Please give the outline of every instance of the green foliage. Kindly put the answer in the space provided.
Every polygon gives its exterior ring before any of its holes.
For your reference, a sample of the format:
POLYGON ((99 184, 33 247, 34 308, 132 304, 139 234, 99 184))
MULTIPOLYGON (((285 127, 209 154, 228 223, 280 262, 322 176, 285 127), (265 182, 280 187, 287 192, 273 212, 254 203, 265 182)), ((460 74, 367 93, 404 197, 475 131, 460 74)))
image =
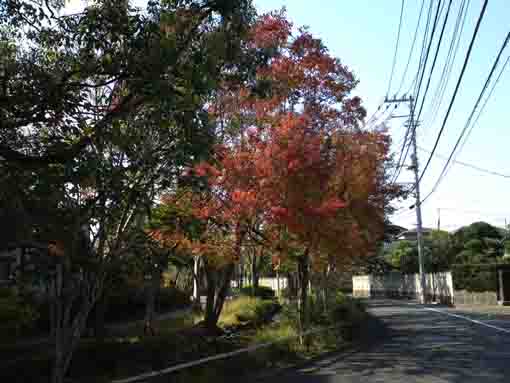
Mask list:
POLYGON ((332 324, 337 323, 341 323, 343 322, 353 326, 360 324, 367 317, 366 308, 360 300, 354 299, 342 293, 338 293, 335 298, 335 300, 329 312, 329 319, 332 324))
POLYGON ((258 287, 254 289, 253 286, 246 286, 240 289, 240 294, 246 296, 251 296, 258 297, 264 299, 271 299, 275 298, 275 294, 274 290, 269 287, 265 286, 258 286, 258 287))
MULTIPOLYGON (((124 321, 128 319, 141 318, 145 310, 146 301, 144 289, 134 288, 119 288, 109 293, 107 309, 105 316, 106 321, 124 321)), ((156 308, 158 312, 166 312, 182 308, 189 305, 189 296, 183 292, 174 288, 161 288, 156 294, 156 308)))
POLYGON ((227 326, 238 325, 244 323, 251 323, 255 325, 258 325, 268 320, 270 316, 278 310, 279 305, 272 301, 264 300, 260 298, 252 297, 240 297, 226 303, 222 311, 219 321, 220 325, 227 326))
POLYGON ((470 292, 474 292, 497 291, 497 276, 496 265, 492 264, 482 265, 484 264, 457 264, 452 267, 452 276, 455 290, 465 290, 470 292))
POLYGON ((398 269, 403 273, 415 273, 418 269, 418 256, 416 244, 410 241, 405 241, 401 240, 403 241, 398 241, 392 244, 390 248, 386 250, 385 258, 392 266, 398 269))
POLYGON ((26 302, 21 298, 7 289, 2 289, 0 296, 0 339, 3 341, 14 339, 21 334, 22 331, 32 329, 38 318, 38 314, 36 308, 32 305, 26 302))

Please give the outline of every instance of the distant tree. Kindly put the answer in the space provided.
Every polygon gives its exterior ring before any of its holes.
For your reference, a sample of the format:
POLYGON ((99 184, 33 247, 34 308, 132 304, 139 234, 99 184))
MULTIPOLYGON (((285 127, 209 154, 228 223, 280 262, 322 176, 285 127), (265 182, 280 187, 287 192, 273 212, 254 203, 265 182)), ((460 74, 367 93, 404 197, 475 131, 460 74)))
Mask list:
POLYGON ((456 255, 455 262, 464 264, 471 263, 488 263, 497 262, 504 254, 504 239, 500 230, 489 224, 484 222, 476 222, 460 229, 452 235, 453 243, 453 251, 456 255))
MULTIPOLYGON (((435 272, 448 270, 455 261, 455 255, 450 234, 444 231, 433 230, 430 235, 424 238, 423 245, 424 266, 426 272, 435 272)), ((388 248, 385 252, 385 259, 392 265, 404 273, 415 273, 419 271, 417 243, 414 241, 397 241, 388 248)))

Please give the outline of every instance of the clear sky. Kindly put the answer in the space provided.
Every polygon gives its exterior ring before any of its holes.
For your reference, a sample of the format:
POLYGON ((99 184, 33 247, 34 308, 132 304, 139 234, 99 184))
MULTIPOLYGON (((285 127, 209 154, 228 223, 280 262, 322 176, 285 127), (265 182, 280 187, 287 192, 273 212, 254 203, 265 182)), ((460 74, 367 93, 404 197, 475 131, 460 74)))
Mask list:
MULTIPOLYGON (((295 26, 308 25, 312 33, 323 39, 330 51, 352 69, 360 81, 356 94, 362 97, 370 117, 386 94, 393 58, 401 4, 401 0, 314 0, 254 0, 260 13, 284 7, 295 26)), ((507 202, 510 179, 489 175, 455 164, 434 194, 423 205, 423 219, 425 227, 436 227, 439 207, 441 211, 441 227, 449 231, 475 221, 483 220, 502 227, 506 217, 510 221, 510 207, 507 202)), ((480 92, 494 60, 510 28, 510 0, 491 0, 488 6, 461 86, 437 150, 439 155, 449 155, 480 92)), ((510 65, 503 75, 484 112, 457 160, 502 173, 510 175, 510 132, 508 124, 510 116, 510 65)), ((461 0, 453 0, 450 18, 447 25, 442 45, 417 133, 419 146, 430 150, 433 146, 455 86, 483 1, 470 0, 462 38, 442 105, 434 122, 429 109, 445 59, 461 0)), ((422 0, 405 0, 404 15, 394 77, 390 95, 396 92, 403 74, 417 22, 422 0)), ((422 183, 422 195, 426 196, 431 190, 445 163, 445 159, 434 157, 422 183)), ((401 94, 408 89, 416 73, 423 35, 421 27, 401 94)), ((416 224, 414 211, 407 208, 415 202, 410 200, 399 205, 403 209, 395 215, 394 222, 409 228, 416 224)), ((403 119, 389 120, 390 132, 395 143, 399 143, 404 134, 403 119)), ((429 1, 433 1, 435 9, 438 0, 424 0, 425 4, 421 26, 425 24, 429 1)), ((403 171, 398 181, 407 182, 412 181, 412 172, 403 171)), ((421 169, 428 157, 428 152, 419 151, 421 169)), ((407 106, 401 105, 395 114, 408 114, 407 106)), ((68 10, 77 9, 79 0, 71 0, 68 10)), ((510 46, 501 57, 503 63, 510 53, 510 46)), ((424 90, 430 67, 429 63, 423 86, 424 90)), ((136 0, 135 4, 143 4, 145 0, 136 0)))

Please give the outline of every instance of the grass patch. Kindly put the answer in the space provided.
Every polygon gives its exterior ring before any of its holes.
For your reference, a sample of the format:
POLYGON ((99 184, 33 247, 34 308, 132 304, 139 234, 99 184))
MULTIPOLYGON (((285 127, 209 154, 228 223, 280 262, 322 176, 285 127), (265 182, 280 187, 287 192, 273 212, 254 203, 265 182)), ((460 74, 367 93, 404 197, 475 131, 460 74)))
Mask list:
POLYGON ((256 297, 242 296, 231 301, 226 302, 221 314, 219 321, 219 325, 223 327, 235 326, 245 324, 250 322, 256 324, 264 322, 275 310, 277 305, 274 301, 266 300, 256 297))
MULTIPOLYGON (((318 303, 311 305, 314 320, 310 325, 312 329, 335 324, 335 329, 313 334, 306 338, 304 345, 299 342, 296 320, 296 308, 291 305, 285 308, 278 316, 278 322, 267 323, 262 320, 274 310, 276 302, 250 297, 243 297, 227 302, 220 320, 223 327, 240 325, 241 336, 231 339, 215 339, 194 335, 192 327, 200 318, 195 314, 190 313, 181 317, 158 321, 158 335, 153 337, 140 336, 141 332, 135 332, 102 341, 91 339, 84 339, 76 353, 71 366, 69 377, 74 382, 100 382, 127 377, 218 354, 253 345, 274 342, 271 346, 259 349, 253 352, 240 354, 228 359, 215 361, 163 377, 162 381, 182 383, 236 382, 248 375, 278 367, 283 367, 298 363, 316 355, 335 349, 347 343, 348 335, 364 318, 364 307, 356 301, 343 296, 337 296, 326 314, 318 303)), ((0 371, 0 381, 46 382, 51 366, 51 358, 47 356, 20 361, 5 371, 0 371)))

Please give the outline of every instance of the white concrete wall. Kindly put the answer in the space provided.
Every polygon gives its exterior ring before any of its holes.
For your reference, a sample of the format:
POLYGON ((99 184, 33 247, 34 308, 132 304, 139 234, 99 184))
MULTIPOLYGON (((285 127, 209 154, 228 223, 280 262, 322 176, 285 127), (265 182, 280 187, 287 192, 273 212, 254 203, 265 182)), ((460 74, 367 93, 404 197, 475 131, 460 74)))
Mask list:
MULTIPOLYGON (((280 295, 281 291, 288 286, 288 279, 285 277, 281 277, 277 279, 276 277, 269 278, 265 277, 263 278, 259 278, 259 286, 269 287, 275 291, 275 294, 280 295)), ((244 286, 248 286, 252 283, 250 279, 246 279, 242 282, 244 282, 244 286)), ((237 287, 238 281, 234 279, 231 282, 231 287, 237 287)))
POLYGON ((364 275, 360 276, 354 276, 352 277, 353 283, 353 295, 356 297, 370 297, 371 286, 370 285, 371 280, 371 276, 367 275, 364 275))
POLYGON ((275 291, 276 292, 280 291, 288 286, 288 281, 286 277, 279 277, 279 283, 277 278, 260 278, 259 281, 259 285, 262 286, 269 287, 275 291))
MULTIPOLYGON (((391 272, 383 275, 366 275, 353 277, 353 295, 358 297, 385 296, 397 296, 416 297, 420 295, 420 287, 419 274, 403 274, 396 272, 391 272)), ((425 291, 429 299, 434 299, 446 303, 453 303, 454 294, 453 289, 453 284, 451 272, 442 272, 444 273, 425 274, 425 291)))

